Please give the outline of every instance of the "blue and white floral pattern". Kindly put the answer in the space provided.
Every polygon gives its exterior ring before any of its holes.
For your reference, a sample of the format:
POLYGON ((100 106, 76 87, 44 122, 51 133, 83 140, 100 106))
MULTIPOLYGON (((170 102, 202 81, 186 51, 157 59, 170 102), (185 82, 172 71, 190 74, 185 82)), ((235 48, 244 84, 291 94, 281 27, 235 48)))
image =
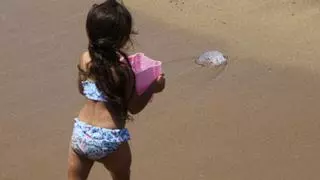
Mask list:
POLYGON ((98 127, 93 126, 85 123, 76 118, 75 120, 72 138, 71 145, 72 149, 79 154, 84 156, 92 160, 98 160, 117 150, 120 145, 124 142, 130 140, 130 135, 128 129, 109 129, 98 127))
POLYGON ((86 81, 82 81, 83 91, 83 93, 88 99, 97 101, 101 101, 106 102, 107 100, 107 99, 104 95, 97 87, 94 81, 90 80, 84 80, 86 81))

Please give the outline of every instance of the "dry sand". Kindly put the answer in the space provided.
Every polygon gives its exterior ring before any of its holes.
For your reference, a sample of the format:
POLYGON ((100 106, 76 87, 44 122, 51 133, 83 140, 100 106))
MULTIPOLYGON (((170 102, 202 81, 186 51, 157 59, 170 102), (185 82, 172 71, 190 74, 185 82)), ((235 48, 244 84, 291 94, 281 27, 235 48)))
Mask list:
MULTIPOLYGON (((196 1, 162 0, 126 1, 134 13, 137 27, 140 34, 136 39, 136 50, 163 61, 168 81, 166 92, 156 98, 150 106, 129 125, 133 136, 132 145, 134 159, 132 171, 133 179, 152 180, 174 179, 189 180, 201 179, 209 180, 318 180, 320 176, 318 169, 320 165, 320 113, 318 109, 320 102, 320 82, 318 81, 320 69, 320 53, 317 49, 320 45, 319 1, 313 0, 296 1, 282 0, 246 0, 236 1, 200 0, 196 1), (218 49, 230 56, 230 63, 226 70, 218 76, 215 70, 199 68, 193 64, 193 59, 205 50, 218 49)), ((81 106, 82 99, 76 92, 76 64, 80 53, 86 48, 86 39, 84 29, 85 15, 92 1, 85 2, 25 0, 1 0, 0 5, 1 34, 0 49, 2 57, 0 69, 1 81, 0 92, 3 98, 0 104, 2 110, 0 125, 0 180, 29 179, 65 179, 68 144, 72 126, 72 120, 81 106)), ((98 165, 93 170, 90 179, 111 179, 103 168, 98 165)))

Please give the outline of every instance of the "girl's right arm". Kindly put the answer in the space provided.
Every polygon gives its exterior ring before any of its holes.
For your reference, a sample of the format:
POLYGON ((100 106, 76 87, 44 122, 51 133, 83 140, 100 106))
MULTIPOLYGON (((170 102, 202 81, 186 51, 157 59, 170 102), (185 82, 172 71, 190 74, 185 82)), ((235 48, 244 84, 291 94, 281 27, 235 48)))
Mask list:
POLYGON ((129 99, 128 109, 131 114, 137 114, 143 110, 149 102, 152 97, 154 93, 159 93, 163 91, 165 87, 165 80, 164 75, 160 75, 157 80, 154 81, 142 95, 138 95, 135 89, 134 91, 130 100, 129 99))

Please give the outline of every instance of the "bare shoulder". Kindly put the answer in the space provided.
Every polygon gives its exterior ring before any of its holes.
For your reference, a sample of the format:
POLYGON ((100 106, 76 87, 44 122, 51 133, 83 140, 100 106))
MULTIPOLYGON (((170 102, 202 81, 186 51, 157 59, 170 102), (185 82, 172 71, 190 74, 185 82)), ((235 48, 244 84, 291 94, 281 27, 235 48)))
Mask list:
POLYGON ((82 70, 87 71, 90 63, 91 61, 91 59, 88 51, 85 52, 81 54, 83 55, 81 55, 79 65, 82 70))

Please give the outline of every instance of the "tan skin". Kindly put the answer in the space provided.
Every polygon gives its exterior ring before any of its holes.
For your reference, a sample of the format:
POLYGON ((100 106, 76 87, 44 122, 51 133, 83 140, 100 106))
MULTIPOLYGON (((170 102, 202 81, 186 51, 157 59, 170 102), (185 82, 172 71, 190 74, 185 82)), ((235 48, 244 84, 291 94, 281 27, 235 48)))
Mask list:
MULTIPOLYGON (((106 128, 111 129, 117 129, 124 128, 126 124, 119 124, 112 116, 112 115, 102 102, 94 101, 90 100, 86 100, 84 107, 80 110, 79 119, 85 122, 94 126, 106 128)), ((109 172, 114 180, 130 180, 131 152, 128 142, 121 144, 117 151, 108 155, 108 156, 99 160, 98 162, 102 163, 109 172)), ((148 103, 154 93, 159 93, 163 91, 165 87, 165 80, 164 75, 160 75, 154 82, 143 94, 139 96, 134 92, 132 96, 132 88, 128 88, 126 95, 128 99, 129 103, 128 111, 132 114, 136 114, 142 111, 148 103)), ((70 148, 68 162, 68 180, 86 180, 93 164, 95 162, 77 154, 70 148)), ((91 59, 88 52, 84 52, 80 59, 79 67, 86 72, 88 72, 88 68, 90 65, 91 59)), ((132 87, 134 82, 129 80, 127 87, 132 87)), ((84 80, 83 77, 79 76, 79 81, 84 80)), ((127 78, 132 79, 131 76, 127 78)))

